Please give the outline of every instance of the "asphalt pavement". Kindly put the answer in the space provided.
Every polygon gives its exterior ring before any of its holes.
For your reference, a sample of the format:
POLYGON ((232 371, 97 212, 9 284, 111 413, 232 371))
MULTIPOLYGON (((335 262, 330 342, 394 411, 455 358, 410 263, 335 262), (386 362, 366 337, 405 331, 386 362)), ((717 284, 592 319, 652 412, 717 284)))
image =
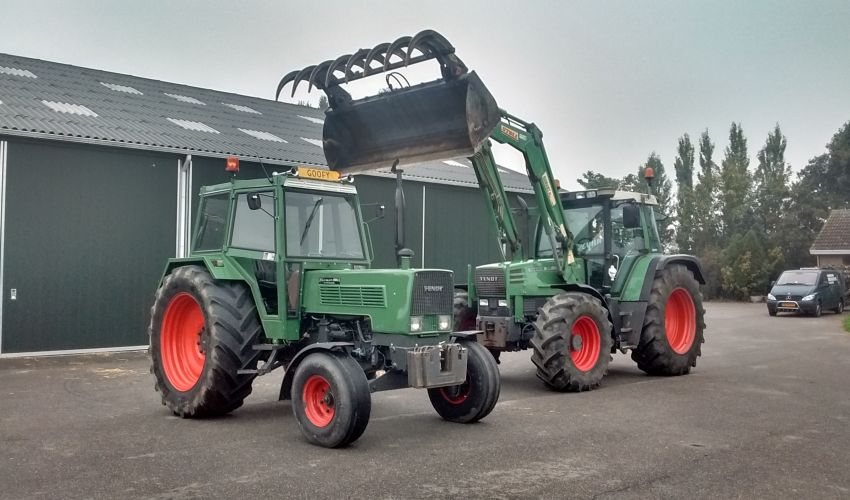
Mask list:
POLYGON ((178 419, 160 405, 145 353, 0 360, 0 498, 413 498, 849 498, 850 486, 850 335, 841 329, 841 316, 769 318, 764 305, 707 303, 707 341, 696 369, 686 377, 649 377, 640 372, 627 355, 617 354, 600 389, 575 395, 550 392, 536 379, 528 351, 502 355, 502 395, 494 412, 479 424, 465 425, 443 422, 431 408, 425 392, 410 389, 373 394, 372 418, 362 438, 347 449, 328 450, 308 444, 300 434, 289 403, 275 400, 283 373, 275 372, 259 379, 245 405, 228 417, 202 421, 178 419))

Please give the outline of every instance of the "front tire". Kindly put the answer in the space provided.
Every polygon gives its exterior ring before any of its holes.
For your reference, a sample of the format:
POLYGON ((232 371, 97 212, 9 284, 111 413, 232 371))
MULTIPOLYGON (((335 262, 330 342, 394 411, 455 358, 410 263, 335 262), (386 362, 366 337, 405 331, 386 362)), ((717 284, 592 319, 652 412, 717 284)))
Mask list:
POLYGON ((534 324, 535 332, 531 342, 533 348, 532 361, 537 366, 537 376, 549 387, 558 391, 576 392, 593 389, 598 386, 605 375, 611 358, 612 340, 611 334, 612 326, 605 309, 599 299, 584 293, 562 293, 549 299, 540 310, 538 317, 534 324))
POLYGON ((695 367, 697 358, 701 355, 701 345, 704 341, 704 311, 698 283, 689 269, 682 265, 671 265, 663 270, 654 280, 646 311, 641 337, 638 347, 633 351, 631 356, 641 370, 651 375, 681 375, 689 373, 691 367, 695 367))
POLYGON ((348 354, 331 352, 318 352, 306 356, 295 369, 292 388, 292 408, 297 422, 305 438, 311 443, 328 448, 342 447, 352 443, 362 435, 368 423, 371 410, 371 395, 366 375, 358 364, 348 354))
POLYGON ((843 299, 839 299, 838 306, 833 311, 837 314, 842 314, 844 310, 844 303, 843 299))
POLYGON ((256 369, 261 352, 253 349, 263 333, 250 291, 243 283, 214 280, 207 270, 199 266, 184 266, 176 269, 166 276, 156 294, 148 330, 152 363, 151 371, 156 379, 156 390, 161 393, 163 404, 180 417, 207 417, 224 415, 240 407, 252 389, 251 384, 256 375, 238 375, 238 369, 256 369))
POLYGON ((442 418, 449 421, 461 423, 471 423, 476 422, 487 416, 494 408, 498 400, 500 392, 500 379, 497 365, 492 355, 484 348, 475 342, 469 341, 460 342, 468 351, 467 378, 463 385, 427 389, 431 404, 442 418))

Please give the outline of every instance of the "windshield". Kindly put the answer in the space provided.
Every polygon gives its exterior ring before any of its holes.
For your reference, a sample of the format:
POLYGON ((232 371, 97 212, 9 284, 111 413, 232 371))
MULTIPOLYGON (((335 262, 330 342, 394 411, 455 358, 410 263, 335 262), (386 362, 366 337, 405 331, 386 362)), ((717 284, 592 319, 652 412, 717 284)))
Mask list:
POLYGON ((777 281, 777 285, 781 286, 784 285, 801 285, 814 286, 817 281, 818 273, 809 271, 784 271, 777 281))
POLYGON ((287 256, 294 257, 365 259, 353 197, 334 193, 287 191, 285 195, 286 215, 286 238, 287 256))

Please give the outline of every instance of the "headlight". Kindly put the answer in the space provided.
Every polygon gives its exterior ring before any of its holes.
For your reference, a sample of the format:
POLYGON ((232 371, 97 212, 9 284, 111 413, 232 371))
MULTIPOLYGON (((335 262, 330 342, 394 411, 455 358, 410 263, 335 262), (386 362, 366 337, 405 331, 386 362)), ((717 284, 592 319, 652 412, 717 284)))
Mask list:
POLYGON ((424 319, 420 316, 412 316, 410 319, 410 331, 413 332, 417 332, 422 330, 422 319, 424 319))
POLYGON ((498 307, 508 307, 508 301, 503 299, 502 300, 498 300, 498 307))
POLYGON ((769 293, 767 296, 767 299, 773 301, 777 300, 775 299, 777 298, 773 295, 769 293))
POLYGON ((442 331, 446 331, 450 329, 452 321, 452 316, 448 315, 438 315, 438 330, 442 331))
POLYGON ((487 299, 480 299, 479 302, 479 306, 484 307, 489 307, 489 300, 487 299))
POLYGON ((811 294, 802 298, 802 301, 811 301, 815 299, 816 295, 817 294, 811 294))

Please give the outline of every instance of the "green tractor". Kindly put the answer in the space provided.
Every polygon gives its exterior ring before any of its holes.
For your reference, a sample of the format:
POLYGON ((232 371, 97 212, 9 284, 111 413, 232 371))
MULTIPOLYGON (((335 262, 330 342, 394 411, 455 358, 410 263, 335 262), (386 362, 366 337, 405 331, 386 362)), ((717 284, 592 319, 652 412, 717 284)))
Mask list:
MULTIPOLYGON (((582 391, 597 387, 607 372, 611 352, 629 352, 640 369, 649 374, 679 375, 688 373, 700 356, 705 325, 700 284, 705 284, 701 266, 695 257, 688 255, 664 255, 656 224, 656 198, 650 194, 603 189, 574 192, 558 192, 538 127, 502 111, 500 124, 491 134, 492 140, 512 146, 523 154, 538 206, 539 220, 531 256, 526 254, 488 142, 471 158, 506 255, 503 262, 477 267, 455 298, 456 329, 479 330, 479 341, 498 359, 501 352, 531 349, 538 376, 547 386, 560 391, 582 391)), ((652 170, 644 172, 651 192, 652 170)))
MULTIPOLYGON (((465 423, 478 421, 493 411, 501 389, 496 362, 478 342, 474 332, 453 332, 453 273, 442 269, 411 269, 412 250, 404 248, 403 225, 397 237, 398 269, 373 269, 369 226, 364 222, 348 158, 368 158, 372 168, 429 156, 446 147, 462 155, 474 153, 495 125, 495 103, 474 74, 466 71, 447 42, 435 32, 423 32, 407 42, 356 53, 357 58, 344 60, 344 78, 333 76, 339 65, 313 82, 331 96, 324 132, 325 152, 335 171, 299 167, 261 179, 237 181, 238 158, 228 158, 227 169, 234 173, 230 182, 202 188, 190 257, 169 259, 155 295, 149 328, 152 369, 163 404, 180 417, 214 417, 238 409, 251 391, 253 379, 282 366, 285 371, 279 397, 292 400, 293 413, 307 441, 326 447, 346 446, 362 435, 370 418, 371 392, 407 387, 426 388, 433 408, 446 420, 465 423), (384 63, 401 54, 411 56, 417 62, 434 59, 440 63, 443 79, 393 92, 394 101, 353 100, 339 85, 374 73, 367 59, 384 63), (357 136, 364 118, 382 129, 381 134, 357 136), (411 141, 405 130, 417 135, 430 130, 429 141, 411 141), (433 98, 445 104, 440 110, 423 104, 433 98)), ((279 88, 313 73, 314 69, 287 74, 279 88)), ((403 210, 403 196, 397 190, 397 209, 403 210)))

